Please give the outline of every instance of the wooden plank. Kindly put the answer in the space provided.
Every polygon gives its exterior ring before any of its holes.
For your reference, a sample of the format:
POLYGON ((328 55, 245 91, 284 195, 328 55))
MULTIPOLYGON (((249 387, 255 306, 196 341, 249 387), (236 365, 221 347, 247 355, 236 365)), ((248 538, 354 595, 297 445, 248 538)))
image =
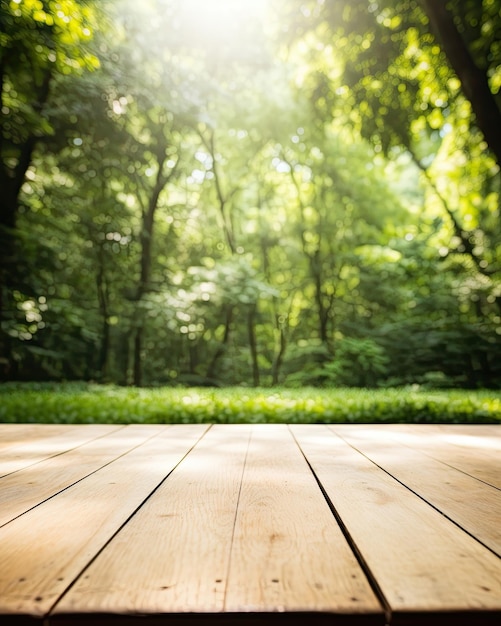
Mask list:
POLYGON ((18 445, 23 443, 27 437, 30 439, 51 436, 62 433, 67 429, 67 425, 57 424, 40 424, 24 423, 20 424, 14 423, 0 423, 0 452, 7 447, 18 445))
MULTIPOLYGON (((396 440, 388 436, 388 430, 371 427, 363 428, 346 425, 330 427, 334 432, 382 468, 487 546, 501 557, 501 494, 499 490, 425 454, 419 450, 400 445, 396 440)), ((447 457, 446 448, 444 452, 447 457)))
POLYGON ((100 615, 106 623, 113 623, 113 616, 122 623, 124 616, 166 614, 170 624, 197 615, 210 620, 212 613, 221 624, 223 610, 232 615, 254 611, 259 612, 259 624, 272 611, 275 617, 284 611, 303 611, 317 623, 326 623, 326 615, 317 615, 320 610, 328 611, 328 623, 353 622, 353 614, 359 623, 384 623, 383 612, 348 546, 300 452, 284 426, 253 427, 245 425, 215 426, 147 502, 105 548, 54 608, 51 619, 59 623, 73 623, 77 614, 83 614, 78 623, 95 623, 100 615), (249 453, 247 449, 251 427, 253 435, 249 453), (338 613, 336 622, 332 613, 338 613))
MULTIPOLYGON (((381 431, 405 445, 417 449, 430 456, 495 487, 501 490, 501 425, 453 425, 445 427, 444 425, 423 425, 418 428, 413 425, 397 425, 390 432, 386 425, 382 425, 381 431)), ((376 426, 374 432, 380 429, 376 426)))
POLYGON ((182 425, 169 427, 98 471, 6 525, 0 528, 0 615, 3 624, 14 623, 16 615, 43 617, 62 594, 93 558, 169 473, 203 434, 207 425, 182 425))
POLYGON ((451 424, 431 425, 431 424, 426 427, 438 426, 438 428, 444 432, 448 432, 452 434, 460 434, 468 436, 479 437, 493 442, 497 449, 501 450, 500 432, 501 424, 451 424))
MULTIPOLYGON (((44 437, 44 429, 36 429, 32 435, 26 434, 20 442, 1 451, 0 456, 0 477, 10 474, 51 457, 56 456, 116 430, 124 426, 97 424, 95 425, 67 425, 59 432, 44 437)), ((49 428, 48 432, 55 432, 49 428)))
POLYGON ((121 530, 60 601, 53 611, 54 615, 81 613, 90 614, 89 623, 94 623, 94 613, 112 614, 199 613, 221 612, 223 608, 233 529, 250 429, 248 425, 225 425, 212 428, 148 501, 121 530))
POLYGON ((129 425, 86 443, 65 453, 52 457, 8 475, 0 479, 0 526, 1 526, 94 472, 166 428, 162 425, 129 425))
POLYGON ((367 616, 369 623, 384 623, 384 612, 337 523, 311 471, 285 425, 254 426, 244 473, 234 536, 225 606, 226 611, 235 612, 261 611, 266 612, 326 612, 339 623, 349 616, 367 616))
POLYGON ((321 430, 317 426, 295 425, 291 429, 360 554, 392 610, 391 624, 422 624, 423 620, 449 613, 455 615, 456 623, 470 620, 477 625, 501 617, 501 560, 478 542, 337 436, 327 427, 321 430))

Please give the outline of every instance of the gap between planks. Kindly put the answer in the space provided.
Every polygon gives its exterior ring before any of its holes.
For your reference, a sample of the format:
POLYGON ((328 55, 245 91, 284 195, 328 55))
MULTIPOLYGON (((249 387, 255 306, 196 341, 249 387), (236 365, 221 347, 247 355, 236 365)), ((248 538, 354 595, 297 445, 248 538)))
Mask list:
POLYGON ((316 615, 319 620, 329 614, 341 623, 358 620, 383 625, 383 611, 334 518, 304 458, 285 425, 225 425, 213 427, 146 503, 112 540, 54 608, 53 617, 87 612, 90 620, 95 614, 178 615, 182 613, 222 614, 245 616, 288 613, 316 615))

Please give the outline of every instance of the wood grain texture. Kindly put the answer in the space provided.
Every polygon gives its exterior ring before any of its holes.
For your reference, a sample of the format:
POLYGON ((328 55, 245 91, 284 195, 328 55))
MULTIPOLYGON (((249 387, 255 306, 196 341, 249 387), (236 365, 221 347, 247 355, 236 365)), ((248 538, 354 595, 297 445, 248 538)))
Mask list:
POLYGON ((383 610, 333 516, 304 458, 285 425, 255 425, 253 429, 243 478, 233 543, 225 607, 226 611, 316 611, 334 614, 383 614, 383 610))
POLYGON ((23 424, 9 423, 0 423, 0 452, 8 447, 15 446, 26 442, 27 439, 34 439, 46 437, 64 433, 68 427, 67 425, 57 424, 35 424, 27 423, 23 424))
POLYGON ((84 444, 89 441, 121 428, 123 426, 96 424, 98 425, 74 425, 60 429, 42 428, 35 429, 35 439, 28 430, 20 440, 4 449, 0 450, 0 477, 7 475, 51 457, 53 457, 84 444))
POLYGON ((412 425, 392 425, 391 430, 385 425, 380 429, 391 440, 405 446, 417 449, 431 457, 448 464, 455 468, 501 490, 501 434, 499 426, 481 425, 431 425, 425 424, 417 428, 412 425))
POLYGON ((57 605, 53 614, 78 612, 132 614, 221 612, 223 609, 233 531, 250 430, 246 425, 212 426, 212 428, 148 501, 116 536, 57 605))
POLYGON ((294 425, 291 429, 340 517, 347 528, 354 544, 366 563, 392 610, 392 624, 406 618, 408 623, 423 624, 423 615, 451 611, 459 615, 471 612, 485 612, 501 618, 501 560, 490 551, 447 519, 327 428, 321 430, 316 426, 294 425))
POLYGON ((14 463, 16 470, 0 479, 0 622, 1 626, 127 626, 147 622, 152 626, 268 626, 300 621, 316 626, 419 626, 423 625, 494 626, 501 622, 501 560, 495 553, 499 547, 499 470, 501 426, 453 425, 218 425, 149 425, 57 426, 0 424, 0 462, 14 463))
MULTIPOLYGON (((395 444, 395 440, 385 430, 372 427, 360 428, 346 425, 330 427, 333 431, 341 436, 344 440, 453 521, 482 542, 501 557, 501 494, 499 490, 453 467, 426 454, 422 450, 395 444)), ((439 438, 436 442, 428 444, 435 449, 440 449, 443 453, 438 455, 448 457, 448 444, 439 438)), ((432 435, 428 440, 432 439, 438 435, 432 435)))
POLYGON ((138 445, 148 438, 152 437, 166 428, 162 425, 154 426, 129 425, 115 430, 70 450, 0 478, 0 527, 6 523, 101 468, 138 445))
POLYGON ((192 447, 206 429, 206 425, 166 426, 155 436, 151 437, 151 428, 144 426, 141 434, 137 433, 137 447, 61 493, 0 528, 0 616, 25 615, 40 617, 46 615, 56 601, 87 565, 192 447))

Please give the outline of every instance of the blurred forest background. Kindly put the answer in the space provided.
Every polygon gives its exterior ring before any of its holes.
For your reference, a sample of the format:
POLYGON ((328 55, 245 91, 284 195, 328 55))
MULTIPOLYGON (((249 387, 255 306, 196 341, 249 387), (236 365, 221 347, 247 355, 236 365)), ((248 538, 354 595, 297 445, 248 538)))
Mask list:
POLYGON ((476 388, 501 388, 501 235, 499 224, 501 141, 501 0, 128 0, 0 0, 0 137, 1 375, 3 380, 82 380, 132 385, 318 385, 387 386, 411 384, 476 388))

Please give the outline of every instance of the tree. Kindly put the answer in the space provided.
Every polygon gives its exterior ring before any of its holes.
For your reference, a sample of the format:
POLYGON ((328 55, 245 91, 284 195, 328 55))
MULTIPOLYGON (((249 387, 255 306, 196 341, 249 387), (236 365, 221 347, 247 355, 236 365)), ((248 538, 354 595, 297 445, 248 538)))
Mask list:
MULTIPOLYGON (((376 149, 389 155, 410 154, 429 190, 421 208, 425 220, 432 211, 435 215, 439 258, 450 257, 449 272, 459 272, 466 284, 471 284, 473 274, 477 283, 484 285, 480 295, 465 289, 482 304, 477 306, 478 315, 492 319, 499 306, 499 253, 500 249, 499 214, 500 174, 494 149, 488 154, 478 117, 485 118, 479 107, 488 106, 492 121, 497 115, 492 105, 498 100, 500 52, 495 33, 499 30, 499 3, 463 3, 461 7, 449 2, 447 18, 454 16, 455 33, 450 38, 462 36, 462 54, 469 54, 468 65, 460 68, 464 75, 467 66, 470 75, 490 88, 472 114, 472 106, 446 54, 447 50, 430 31, 428 16, 423 10, 423 3, 388 0, 377 3, 329 3, 318 5, 308 4, 307 19, 300 30, 292 31, 302 47, 302 55, 310 64, 310 72, 302 74, 302 88, 310 97, 321 119, 332 118, 351 125, 372 142, 376 149)), ((436 11, 445 3, 427 3, 436 11)), ((494 133, 501 127, 497 121, 494 133)))
MULTIPOLYGON (((11 318, 2 322, 17 369, 10 377, 47 379, 78 378, 133 384, 347 384, 371 386, 412 383, 473 386, 500 385, 499 270, 501 242, 498 224, 500 173, 454 71, 432 33, 422 4, 416 1, 273 3, 276 14, 265 25, 255 17, 236 23, 231 32, 205 18, 189 18, 192 0, 107 3, 107 26, 93 31, 92 47, 99 52, 99 66, 94 72, 54 70, 41 114, 34 115, 37 83, 30 87, 11 70, 3 82, 3 106, 9 109, 4 133, 16 131, 18 156, 26 136, 36 139, 15 209, 15 262, 6 293, 11 318)), ((476 67, 486 76, 495 99, 499 85, 496 2, 468 3, 447 7, 476 67)), ((12 16, 16 3, 33 22, 32 40, 42 18, 31 1, 8 4, 12 16)), ((44 47, 32 41, 33 67, 46 64, 44 47)), ((13 171, 20 161, 2 151, 3 164, 13 171)), ((30 65, 24 56, 18 64, 26 75, 30 65)))
MULTIPOLYGON (((49 112, 52 86, 58 76, 66 76, 95 68, 99 65, 98 58, 85 46, 91 39, 95 24, 95 11, 90 3, 82 4, 75 0, 39 2, 9 2, 2 0, 0 7, 0 105, 2 111, 2 121, 0 127, 0 186, 2 190, 3 204, 0 214, 0 321, 4 323, 5 315, 13 315, 6 310, 6 286, 16 282, 15 236, 20 200, 20 193, 37 145, 47 137, 54 133, 54 123, 49 112)), ((2 371, 11 366, 7 336, 2 331, 0 343, 0 355, 2 371)))
MULTIPOLYGON (((488 66, 484 61, 484 67, 479 67, 469 49, 468 44, 459 30, 455 18, 460 17, 459 13, 444 0, 422 0, 422 4, 429 18, 432 30, 440 42, 445 53, 453 69, 461 82, 463 93, 470 102, 478 125, 483 134, 488 145, 494 154, 499 166, 501 166, 501 111, 489 83, 488 66)), ((477 22, 483 23, 487 26, 494 18, 495 13, 489 14, 489 9, 497 4, 498 18, 500 8, 499 3, 487 3, 483 13, 478 11, 478 3, 470 3, 471 10, 477 9, 477 22)), ((496 50, 491 47, 490 55, 496 54, 496 50)), ((490 30, 498 28, 495 23, 491 25, 490 30)))

